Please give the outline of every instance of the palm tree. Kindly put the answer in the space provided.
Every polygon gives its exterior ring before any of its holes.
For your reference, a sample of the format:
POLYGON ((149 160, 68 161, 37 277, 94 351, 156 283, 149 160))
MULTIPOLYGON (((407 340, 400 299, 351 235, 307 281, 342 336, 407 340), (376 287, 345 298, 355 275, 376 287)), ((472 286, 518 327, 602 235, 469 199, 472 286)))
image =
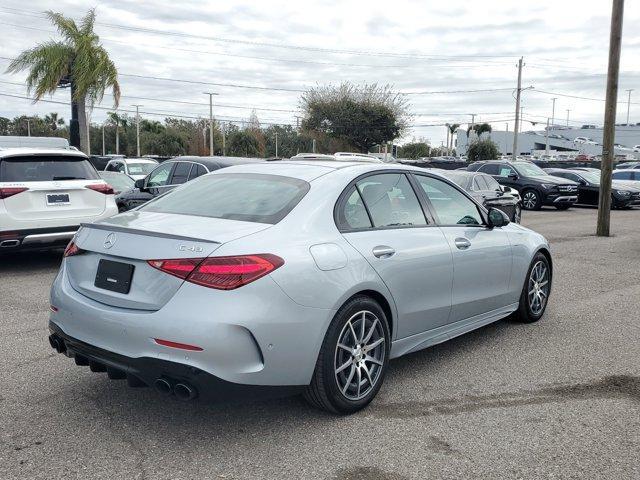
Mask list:
POLYGON ((456 132, 460 125, 460 124, 455 123, 453 124, 448 124, 448 128, 450 133, 450 147, 449 145, 447 146, 448 150, 449 151, 453 150, 453 136, 455 132, 456 132))
POLYGON ((115 126, 115 146, 116 154, 119 154, 119 134, 120 126, 126 129, 128 125, 128 117, 125 115, 120 115, 116 112, 108 112, 108 118, 111 125, 115 126))
POLYGON ((86 107, 91 108, 102 100, 105 90, 111 88, 114 98, 114 106, 117 107, 120 97, 120 88, 117 76, 117 71, 107 52, 99 42, 99 38, 93 31, 95 20, 95 9, 91 9, 78 24, 72 19, 51 11, 46 11, 46 16, 54 25, 63 38, 62 42, 49 40, 23 52, 7 67, 7 73, 14 73, 24 70, 29 70, 26 82, 29 92, 33 91, 36 103, 46 94, 53 94, 57 88, 71 86, 72 116, 70 123, 70 144, 88 152, 87 120, 86 107))
POLYGON ((47 125, 52 131, 56 131, 60 126, 64 126, 64 119, 58 117, 58 113, 56 112, 51 112, 50 114, 46 114, 44 118, 44 121, 47 125))

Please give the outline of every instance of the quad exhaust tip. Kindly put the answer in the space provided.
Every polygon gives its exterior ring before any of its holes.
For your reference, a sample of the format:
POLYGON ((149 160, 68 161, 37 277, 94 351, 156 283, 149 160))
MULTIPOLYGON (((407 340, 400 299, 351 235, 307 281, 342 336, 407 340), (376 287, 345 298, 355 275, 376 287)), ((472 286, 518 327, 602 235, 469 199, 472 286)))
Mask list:
POLYGON ((171 384, 165 379, 164 378, 160 378, 155 381, 154 385, 157 391, 162 394, 165 395, 171 395, 173 392, 173 388, 171 384))

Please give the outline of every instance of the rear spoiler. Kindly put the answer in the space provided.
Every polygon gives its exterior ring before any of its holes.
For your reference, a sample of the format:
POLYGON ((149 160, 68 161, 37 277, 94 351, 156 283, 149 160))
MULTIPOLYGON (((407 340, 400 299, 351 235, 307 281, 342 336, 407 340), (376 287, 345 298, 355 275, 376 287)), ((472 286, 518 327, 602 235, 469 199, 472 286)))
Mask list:
POLYGON ((220 244, 220 242, 199 238, 178 235, 167 233, 150 231, 148 230, 142 230, 107 224, 87 223, 81 223, 79 227, 102 230, 113 232, 118 232, 127 233, 171 239, 194 241, 213 244, 220 244))

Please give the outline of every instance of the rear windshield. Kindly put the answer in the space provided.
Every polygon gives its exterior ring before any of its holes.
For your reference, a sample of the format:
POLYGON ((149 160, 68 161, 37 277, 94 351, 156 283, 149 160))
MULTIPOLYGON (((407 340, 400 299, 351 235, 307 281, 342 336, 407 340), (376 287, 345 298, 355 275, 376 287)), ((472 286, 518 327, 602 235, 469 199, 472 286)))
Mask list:
POLYGON ((130 175, 146 175, 156 168, 159 165, 156 163, 147 162, 143 163, 128 163, 128 169, 130 175))
POLYGON ((309 184, 301 180, 283 176, 260 174, 216 174, 200 177, 142 206, 139 210, 167 213, 201 216, 261 223, 275 224, 284 218, 298 203, 309 189, 309 184))
POLYGON ((57 155, 45 156, 47 155, 37 156, 18 156, 5 158, 0 161, 0 182, 22 182, 45 181, 64 180, 87 179, 93 180, 99 178, 95 169, 87 159, 80 157, 57 155))

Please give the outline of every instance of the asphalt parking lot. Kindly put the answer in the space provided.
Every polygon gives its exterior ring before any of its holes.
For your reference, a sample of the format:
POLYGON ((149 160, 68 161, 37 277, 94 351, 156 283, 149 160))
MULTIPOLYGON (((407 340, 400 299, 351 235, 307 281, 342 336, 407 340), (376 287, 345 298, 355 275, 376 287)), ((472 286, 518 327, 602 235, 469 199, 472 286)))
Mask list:
POLYGON ((48 292, 60 259, 60 252, 21 255, 0 261, 0 478, 73 478, 188 479, 300 478, 398 480, 412 478, 640 478, 640 210, 612 212, 612 238, 594 238, 596 209, 574 209, 567 211, 525 212, 523 223, 545 235, 551 242, 555 264, 554 286, 546 316, 537 324, 523 325, 502 321, 439 346, 393 361, 382 390, 369 408, 350 417, 335 417, 311 409, 299 398, 239 404, 211 405, 196 402, 188 404, 158 396, 152 389, 135 389, 74 364, 72 360, 54 353, 47 343, 48 292))

